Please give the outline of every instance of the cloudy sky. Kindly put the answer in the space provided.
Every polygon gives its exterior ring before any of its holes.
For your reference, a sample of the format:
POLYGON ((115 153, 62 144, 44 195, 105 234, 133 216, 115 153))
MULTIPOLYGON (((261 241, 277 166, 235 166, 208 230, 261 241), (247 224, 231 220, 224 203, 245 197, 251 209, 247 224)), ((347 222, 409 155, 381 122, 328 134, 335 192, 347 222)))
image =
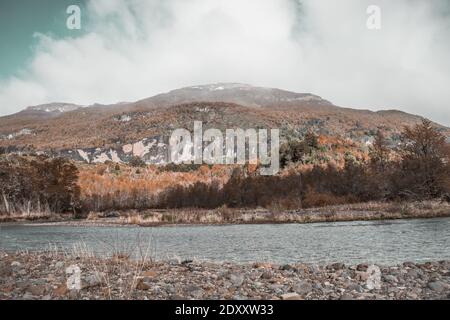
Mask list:
POLYGON ((1 0, 0 5, 0 115, 14 113, 27 106, 56 101, 86 104, 132 101, 180 87, 219 82, 238 82, 317 94, 341 106, 375 110, 393 108, 425 116, 450 126, 450 5, 448 0, 341 0, 52 0, 1 0), (74 3, 81 7, 81 30, 69 30, 66 26, 66 7, 74 3), (366 11, 369 5, 378 5, 381 10, 381 30, 368 30, 366 23, 369 16, 366 11))

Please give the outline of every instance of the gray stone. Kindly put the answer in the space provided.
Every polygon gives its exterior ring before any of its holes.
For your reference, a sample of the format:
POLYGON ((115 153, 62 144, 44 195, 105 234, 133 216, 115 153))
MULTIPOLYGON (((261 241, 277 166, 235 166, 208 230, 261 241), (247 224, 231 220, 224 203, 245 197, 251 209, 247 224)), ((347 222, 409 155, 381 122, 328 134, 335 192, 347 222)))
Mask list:
POLYGON ((304 295, 312 291, 313 289, 311 284, 305 281, 301 281, 292 286, 292 290, 298 293, 299 294, 304 295))
POLYGON ((359 264, 356 269, 358 271, 366 272, 368 268, 368 264, 359 264))
POLYGON ((355 291, 360 293, 364 291, 363 287, 361 285, 357 284, 350 284, 349 286, 348 284, 347 290, 351 291, 355 291))
POLYGON ((198 299, 199 299, 203 298, 204 294, 204 290, 202 289, 198 289, 200 290, 191 291, 190 294, 193 298, 198 299))
POLYGON ((416 293, 412 292, 408 292, 407 295, 407 297, 411 299, 416 300, 418 299, 418 295, 416 293))
POLYGON ((45 294, 46 290, 45 286, 43 285, 32 285, 27 288, 27 292, 31 293, 34 296, 43 296, 45 294))
POLYGON ((340 298, 340 300, 354 300, 355 298, 351 295, 347 293, 344 293, 340 298))
POLYGON ((201 290, 201 288, 199 286, 195 285, 188 285, 183 289, 188 293, 190 293, 196 291, 201 290))
POLYGON ((313 273, 311 274, 318 273, 320 271, 319 267, 316 265, 308 265, 308 269, 309 273, 313 273))
POLYGON ((284 286, 280 284, 272 284, 268 285, 268 288, 272 290, 272 291, 276 291, 277 292, 282 290, 284 286))
POLYGON ((397 283, 398 281, 398 280, 395 276, 391 275, 386 275, 383 277, 386 282, 393 283, 397 283))
POLYGON ((440 281, 436 281, 432 282, 429 282, 427 287, 434 291, 438 292, 442 292, 446 290, 447 286, 444 282, 440 281))
POLYGON ((403 267, 414 268, 416 268, 415 264, 412 262, 404 262, 403 265, 403 267))
POLYGON ((282 295, 281 294, 281 299, 284 300, 302 300, 301 296, 296 293, 287 293, 282 295))
POLYGON ((239 274, 231 274, 229 278, 229 279, 234 287, 239 287, 243 284, 244 280, 244 276, 239 274))
POLYGON ((175 258, 171 258, 168 262, 169 262, 169 264, 173 265, 177 265, 181 264, 181 259, 176 257, 175 258))
POLYGON ((176 289, 172 286, 170 285, 166 287, 167 292, 171 294, 175 294, 176 293, 176 289))
POLYGON ((95 287, 99 286, 104 283, 104 279, 105 275, 102 273, 93 273, 95 274, 90 274, 83 278, 82 281, 82 287, 84 288, 88 288, 95 287))
POLYGON ((417 278, 419 276, 419 272, 415 269, 410 269, 412 270, 408 270, 406 276, 410 278, 417 278))
POLYGON ((22 297, 22 299, 27 300, 33 300, 35 298, 30 292, 26 292, 22 297))
POLYGON ((295 268, 292 266, 288 264, 282 266, 281 265, 280 270, 285 271, 295 271, 295 268))
POLYGON ((345 269, 345 264, 341 263, 336 263, 332 264, 330 267, 329 265, 329 269, 337 270, 341 270, 345 269))

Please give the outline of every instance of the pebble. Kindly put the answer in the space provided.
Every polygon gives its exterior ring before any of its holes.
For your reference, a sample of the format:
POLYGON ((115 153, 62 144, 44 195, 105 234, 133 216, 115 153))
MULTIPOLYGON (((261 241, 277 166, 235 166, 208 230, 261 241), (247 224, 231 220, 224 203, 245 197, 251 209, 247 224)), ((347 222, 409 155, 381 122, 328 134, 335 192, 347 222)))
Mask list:
POLYGON ((432 282, 429 282, 427 287, 434 291, 439 292, 444 292, 442 291, 446 290, 447 286, 446 284, 440 281, 436 281, 432 282))
POLYGON ((398 280, 395 276, 391 275, 386 275, 382 278, 384 278, 384 280, 390 283, 397 283, 398 281, 398 280))
POLYGON ((301 296, 296 293, 287 293, 282 295, 281 294, 281 299, 284 300, 302 300, 301 296))
POLYGON ((300 281, 302 282, 298 282, 292 287, 293 291, 294 291, 300 294, 304 295, 312 291, 313 289, 312 285, 309 283, 305 281, 300 281))
POLYGON ((267 280, 272 278, 273 276, 271 272, 267 271, 265 272, 263 272, 261 276, 261 279, 263 279, 267 280))

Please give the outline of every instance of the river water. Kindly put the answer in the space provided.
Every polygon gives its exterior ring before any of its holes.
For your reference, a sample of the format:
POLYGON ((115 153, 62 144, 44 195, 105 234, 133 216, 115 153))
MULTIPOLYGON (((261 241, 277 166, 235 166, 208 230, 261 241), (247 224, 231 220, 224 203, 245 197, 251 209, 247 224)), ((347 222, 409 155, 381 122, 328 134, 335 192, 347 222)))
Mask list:
POLYGON ((206 226, 184 226, 151 228, 129 227, 77 227, 25 224, 0 226, 0 250, 41 250, 53 246, 70 250, 82 247, 90 248, 97 253, 110 254, 114 251, 147 252, 155 259, 165 259, 177 257, 181 259, 196 259, 220 262, 224 261, 242 263, 258 261, 267 261, 281 264, 299 262, 325 264, 336 262, 351 264, 365 262, 391 265, 407 261, 418 262, 441 260, 450 260, 450 218, 365 222, 347 222, 303 224, 206 226))

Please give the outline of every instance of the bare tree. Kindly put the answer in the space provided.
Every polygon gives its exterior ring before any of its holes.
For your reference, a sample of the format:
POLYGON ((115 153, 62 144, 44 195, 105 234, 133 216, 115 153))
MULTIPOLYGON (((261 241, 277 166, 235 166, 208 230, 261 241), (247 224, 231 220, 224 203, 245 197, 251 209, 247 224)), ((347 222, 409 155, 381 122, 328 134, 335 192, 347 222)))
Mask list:
POLYGON ((402 167, 405 179, 405 183, 411 191, 422 196, 429 197, 438 197, 445 193, 450 173, 449 160, 449 148, 446 142, 446 137, 434 127, 431 121, 424 119, 421 123, 411 127, 406 127, 402 135, 402 139, 403 143, 400 151, 402 158, 402 167))

